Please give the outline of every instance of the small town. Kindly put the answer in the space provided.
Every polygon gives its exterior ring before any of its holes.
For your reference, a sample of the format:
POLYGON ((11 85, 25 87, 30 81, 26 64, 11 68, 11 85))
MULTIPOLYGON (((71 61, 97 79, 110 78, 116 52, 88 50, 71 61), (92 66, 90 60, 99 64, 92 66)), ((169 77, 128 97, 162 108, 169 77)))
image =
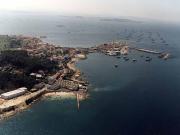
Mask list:
POLYGON ((25 44, 22 46, 8 48, 8 49, 1 52, 1 76, 12 75, 16 80, 11 80, 6 87, 2 81, 1 84, 1 88, 0 93, 1 91, 0 102, 0 117, 5 118, 9 116, 14 114, 23 108, 25 108, 30 104, 44 95, 49 96, 58 95, 58 91, 60 95, 74 95, 79 98, 86 98, 87 92, 88 83, 82 76, 80 70, 76 69, 74 63, 80 59, 86 59, 86 53, 87 55, 86 49, 82 49, 57 47, 53 45, 47 43, 43 43, 40 39, 31 37, 16 36, 12 36, 13 42, 20 41, 25 44), (22 60, 27 57, 27 61, 32 58, 33 61, 30 60, 27 64, 29 66, 33 65, 32 69, 27 69, 23 67, 27 62, 22 60), (23 80, 17 80, 19 75, 23 80), (15 57, 21 57, 18 61, 15 57), (34 60, 37 61, 33 66, 34 60), (23 86, 23 81, 25 86, 23 86), (16 88, 15 90, 12 88, 16 88))
POLYGON ((180 24, 180 0, 1 0, 0 7, 0 135, 180 135, 180 24))
MULTIPOLYGON (((7 78, 7 74, 13 77, 8 80, 2 80, 0 92, 1 92, 0 99, 0 119, 6 118, 17 113, 26 108, 41 97, 56 96, 75 96, 77 99, 77 104, 79 109, 79 100, 87 99, 88 93, 88 82, 83 76, 80 70, 75 67, 75 63, 79 60, 83 60, 87 58, 88 53, 102 53, 109 56, 113 56, 120 57, 121 54, 126 61, 130 60, 127 56, 130 51, 133 50, 149 53, 156 54, 160 58, 165 60, 169 58, 170 54, 168 53, 161 53, 156 51, 145 49, 135 48, 131 47, 125 42, 112 42, 103 44, 95 47, 87 48, 72 48, 56 46, 51 44, 45 43, 38 38, 33 37, 17 36, 2 36, 11 40, 12 44, 1 52, 0 56, 1 66, 0 64, 1 72, 1 77, 7 78)), ((147 56, 146 61, 150 61, 153 59, 147 56)), ((138 60, 133 59, 133 63, 138 60)), ((114 66, 117 67, 117 65, 114 66)))

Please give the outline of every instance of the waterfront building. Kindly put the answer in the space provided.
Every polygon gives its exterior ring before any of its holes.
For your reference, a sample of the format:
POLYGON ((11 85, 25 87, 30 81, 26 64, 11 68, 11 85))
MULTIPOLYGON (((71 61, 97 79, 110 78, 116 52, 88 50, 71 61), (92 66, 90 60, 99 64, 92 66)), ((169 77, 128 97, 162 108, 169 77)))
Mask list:
POLYGON ((14 98, 15 98, 24 94, 27 92, 27 88, 23 87, 12 91, 1 94, 1 98, 8 100, 14 98))

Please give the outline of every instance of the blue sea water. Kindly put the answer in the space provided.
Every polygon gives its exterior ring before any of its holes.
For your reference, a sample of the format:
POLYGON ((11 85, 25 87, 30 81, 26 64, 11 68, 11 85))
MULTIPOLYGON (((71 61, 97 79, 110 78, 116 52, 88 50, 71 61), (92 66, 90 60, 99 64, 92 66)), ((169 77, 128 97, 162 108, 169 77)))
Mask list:
POLYGON ((90 97, 86 100, 80 102, 80 108, 78 111, 75 99, 49 99, 40 101, 27 110, 7 120, 0 122, 0 135, 89 135, 176 135, 180 134, 180 69, 180 44, 180 27, 177 25, 143 22, 138 23, 136 22, 112 22, 100 21, 100 18, 81 18, 77 17, 55 16, 25 15, 10 15, 1 17, 0 26, 0 34, 19 34, 37 36, 48 36, 43 40, 63 46, 86 47, 97 45, 109 41, 122 39, 127 41, 133 46, 150 48, 162 51, 167 51, 171 53, 173 57, 166 61, 158 59, 157 56, 137 52, 133 52, 128 56, 130 60, 125 62, 122 58, 110 57, 97 53, 88 55, 88 60, 78 61, 77 66, 84 74, 84 75, 90 83, 90 97), (145 61, 145 58, 140 57, 141 55, 150 56, 154 59, 150 63, 145 61), (137 59, 136 63, 131 62, 133 58, 137 59), (114 68, 114 64, 118 64, 118 68, 114 68), (162 37, 165 43, 162 43, 162 37), (153 38, 155 41, 151 42, 153 38))

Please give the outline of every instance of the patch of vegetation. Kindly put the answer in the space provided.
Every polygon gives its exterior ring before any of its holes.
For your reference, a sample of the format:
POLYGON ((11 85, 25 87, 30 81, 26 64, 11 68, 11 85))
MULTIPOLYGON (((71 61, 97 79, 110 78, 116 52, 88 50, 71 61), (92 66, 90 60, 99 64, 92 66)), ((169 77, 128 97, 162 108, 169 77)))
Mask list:
POLYGON ((34 57, 29 57, 26 51, 18 50, 5 50, 7 51, 2 51, 2 53, 0 55, 0 65, 1 67, 5 66, 10 65, 16 69, 23 69, 25 74, 29 74, 33 72, 39 72, 37 71, 42 70, 46 73, 51 73, 57 70, 58 68, 58 62, 52 61, 46 58, 34 57))
POLYGON ((31 89, 34 85, 38 83, 38 81, 31 77, 24 74, 13 74, 9 72, 6 72, 0 71, 0 89, 4 91, 5 92, 6 92, 10 90, 16 89, 20 87, 28 87, 26 88, 31 89))
POLYGON ((2 91, 8 91, 17 88, 22 87, 26 87, 29 89, 31 89, 34 85, 43 81, 46 81, 42 79, 42 80, 37 81, 36 78, 30 76, 31 73, 39 73, 37 72, 42 71, 47 75, 53 73, 57 70, 59 69, 58 66, 58 62, 52 61, 46 58, 34 57, 28 55, 27 51, 17 50, 4 50, 6 51, 2 51, 0 55, 0 69, 1 67, 0 76, 0 89, 4 90, 2 91))

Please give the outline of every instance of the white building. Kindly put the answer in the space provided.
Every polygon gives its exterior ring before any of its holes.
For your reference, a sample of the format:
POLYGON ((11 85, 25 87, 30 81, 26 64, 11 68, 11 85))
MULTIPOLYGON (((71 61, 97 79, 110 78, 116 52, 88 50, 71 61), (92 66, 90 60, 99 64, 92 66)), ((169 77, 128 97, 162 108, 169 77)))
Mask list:
POLYGON ((115 51, 107 51, 107 54, 110 56, 116 56, 117 54, 117 52, 115 51))
POLYGON ((44 78, 43 77, 43 75, 35 73, 31 73, 30 76, 33 76, 37 78, 38 79, 44 78))
POLYGON ((12 91, 1 94, 1 98, 6 99, 6 100, 14 98, 22 95, 26 93, 27 92, 27 88, 23 87, 12 91))

